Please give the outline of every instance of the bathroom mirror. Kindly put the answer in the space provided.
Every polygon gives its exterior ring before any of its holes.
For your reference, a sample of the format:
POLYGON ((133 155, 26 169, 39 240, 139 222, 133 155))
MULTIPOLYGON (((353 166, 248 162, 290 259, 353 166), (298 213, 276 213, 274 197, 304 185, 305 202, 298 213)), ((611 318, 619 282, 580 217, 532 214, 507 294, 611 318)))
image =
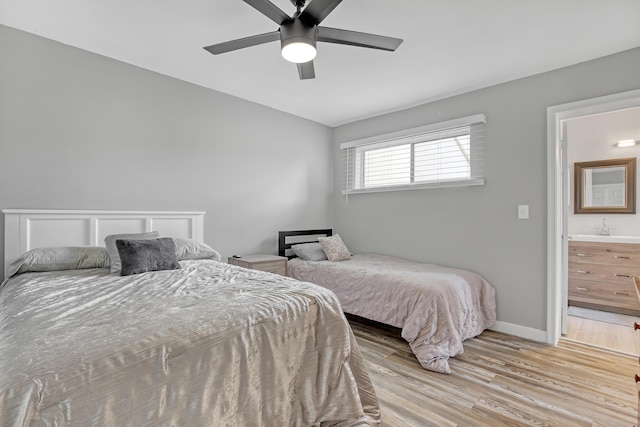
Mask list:
POLYGON ((574 167, 574 194, 575 198, 574 213, 578 214, 591 213, 635 213, 635 174, 636 158, 617 159, 583 162, 575 162, 574 167))

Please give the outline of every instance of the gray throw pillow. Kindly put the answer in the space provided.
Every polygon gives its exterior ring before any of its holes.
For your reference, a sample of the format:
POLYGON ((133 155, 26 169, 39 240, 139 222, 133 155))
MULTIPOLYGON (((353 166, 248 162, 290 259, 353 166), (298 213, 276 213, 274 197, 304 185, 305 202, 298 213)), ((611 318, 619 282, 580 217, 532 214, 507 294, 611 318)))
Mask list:
POLYGON ((319 261, 328 260, 327 256, 322 247, 320 243, 307 243, 303 244, 299 244, 291 246, 291 248, 295 255, 304 260, 311 261, 319 261))
POLYGON ((121 269, 120 274, 124 276, 152 271, 180 269, 180 265, 177 259, 175 245, 173 239, 169 238, 160 238, 156 239, 143 239, 127 240, 119 239, 115 241, 121 262, 121 269))
POLYGON ((107 249, 111 262, 110 272, 113 273, 120 272, 121 266, 119 254, 115 244, 116 240, 121 239, 126 239, 130 240, 135 239, 150 239, 159 237, 159 232, 155 231, 151 232, 144 233, 122 234, 118 234, 110 235, 106 236, 104 240, 106 249, 107 249))

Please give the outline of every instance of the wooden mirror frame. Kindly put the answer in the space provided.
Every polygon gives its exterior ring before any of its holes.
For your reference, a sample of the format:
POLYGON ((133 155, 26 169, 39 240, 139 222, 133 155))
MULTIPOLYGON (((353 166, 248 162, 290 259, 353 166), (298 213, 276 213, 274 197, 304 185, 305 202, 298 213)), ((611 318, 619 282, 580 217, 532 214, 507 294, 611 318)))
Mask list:
POLYGON ((636 169, 636 157, 632 158, 628 158, 583 162, 576 162, 574 165, 574 213, 578 214, 595 213, 593 214, 612 213, 636 214, 635 199, 636 169), (583 181, 584 169, 598 168, 601 167, 625 167, 625 198, 626 206, 609 206, 583 207, 584 196, 583 192, 584 186, 583 181))

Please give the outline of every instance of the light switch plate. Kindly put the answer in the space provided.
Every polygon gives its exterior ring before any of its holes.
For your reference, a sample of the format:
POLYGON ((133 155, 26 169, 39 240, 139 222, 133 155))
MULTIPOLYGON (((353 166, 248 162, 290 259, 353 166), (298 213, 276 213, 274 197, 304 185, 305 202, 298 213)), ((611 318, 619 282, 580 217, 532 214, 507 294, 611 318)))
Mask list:
POLYGON ((529 205, 518 205, 518 219, 529 219, 529 205))

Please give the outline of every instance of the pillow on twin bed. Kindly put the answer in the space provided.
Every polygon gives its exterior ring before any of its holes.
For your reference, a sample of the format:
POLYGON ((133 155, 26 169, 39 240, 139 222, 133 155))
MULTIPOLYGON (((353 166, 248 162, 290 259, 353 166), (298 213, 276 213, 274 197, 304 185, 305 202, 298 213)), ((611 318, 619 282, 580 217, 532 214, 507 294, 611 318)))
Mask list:
POLYGON ((121 264, 120 259, 116 245, 116 240, 121 239, 126 239, 130 240, 137 239, 150 239, 159 237, 159 232, 154 231, 146 233, 124 234, 120 234, 110 235, 106 236, 104 240, 107 251, 111 260, 111 267, 110 272, 113 273, 120 272, 121 268, 121 264))
POLYGON ((106 248, 93 246, 94 247, 60 247, 38 248, 25 252, 9 265, 8 270, 8 277, 18 274, 29 272, 40 272, 96 268, 105 268, 110 266, 110 258, 106 248))
POLYGON ((152 271, 169 270, 179 269, 180 265, 178 261, 174 239, 170 238, 159 238, 155 239, 117 239, 115 242, 118 252, 121 264, 120 274, 124 276, 152 271))
POLYGON ((291 248, 295 255, 304 260, 311 261, 319 261, 328 260, 327 256, 322 247, 321 243, 306 243, 302 244, 291 245, 291 248))
POLYGON ((323 237, 319 237, 318 240, 324 251, 329 261, 339 261, 348 260, 351 258, 351 254, 344 243, 339 234, 334 234, 333 236, 323 237))

